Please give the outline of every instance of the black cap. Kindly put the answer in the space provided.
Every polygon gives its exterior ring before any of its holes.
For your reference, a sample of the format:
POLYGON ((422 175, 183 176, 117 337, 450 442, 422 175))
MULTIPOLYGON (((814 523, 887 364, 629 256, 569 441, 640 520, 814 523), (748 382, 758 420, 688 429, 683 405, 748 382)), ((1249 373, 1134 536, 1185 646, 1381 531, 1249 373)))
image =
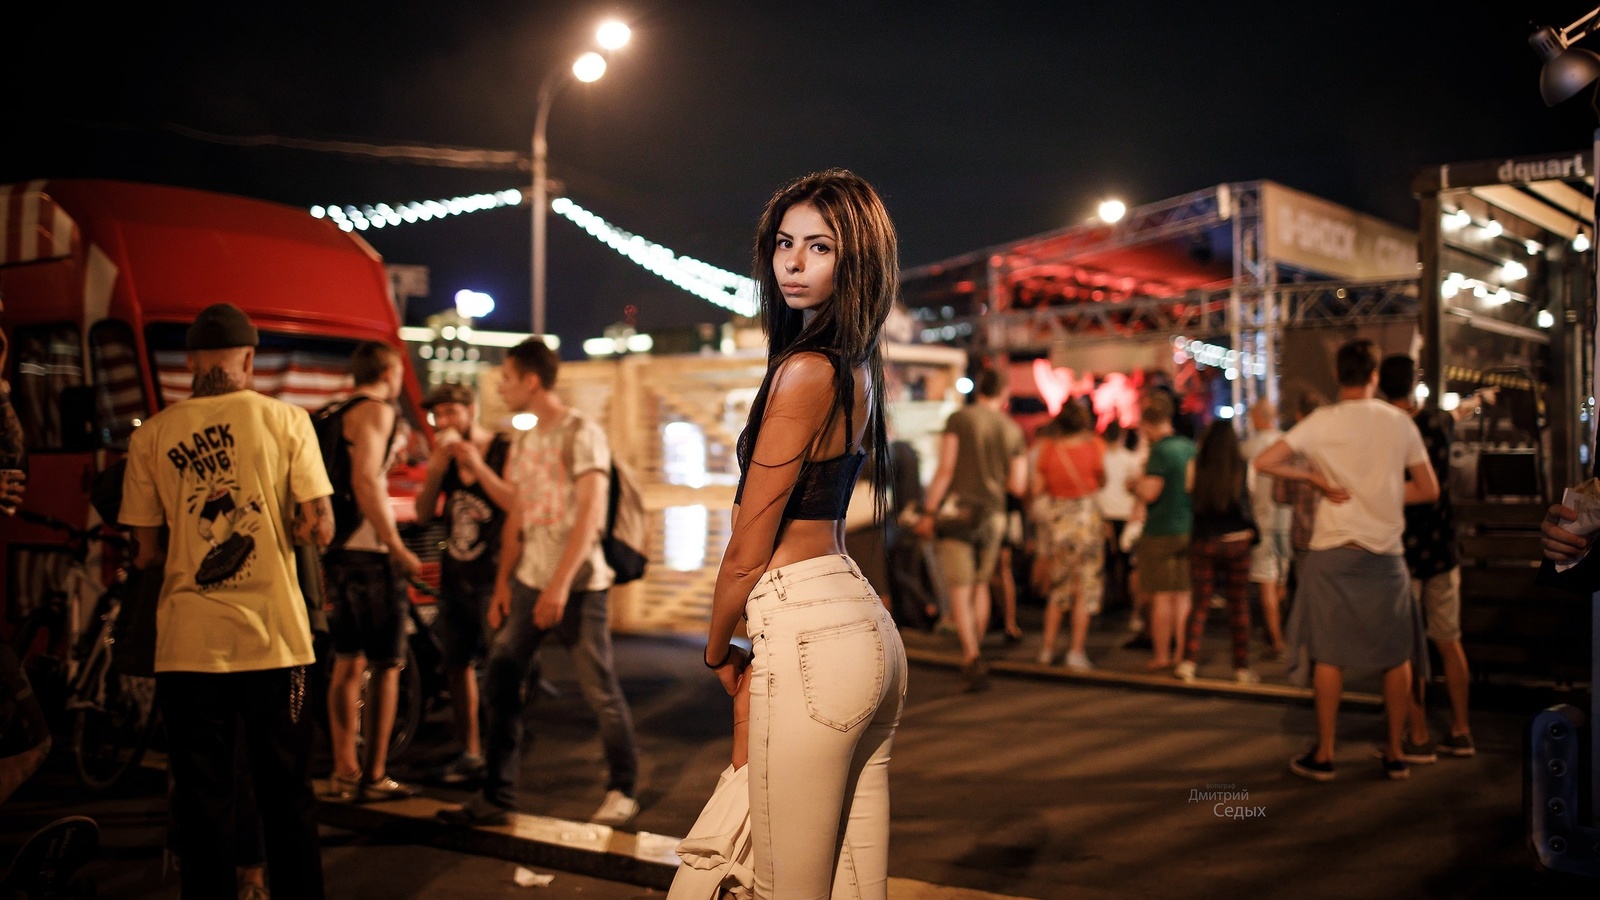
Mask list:
POLYGON ((466 406, 472 404, 475 399, 473 392, 464 385, 452 383, 439 384, 428 392, 421 405, 423 409, 431 410, 434 406, 445 403, 454 403, 466 406))
POLYGON ((202 310, 188 330, 186 337, 186 349, 191 351, 225 349, 240 347, 257 347, 259 342, 258 331, 243 311, 230 303, 216 303, 202 310))

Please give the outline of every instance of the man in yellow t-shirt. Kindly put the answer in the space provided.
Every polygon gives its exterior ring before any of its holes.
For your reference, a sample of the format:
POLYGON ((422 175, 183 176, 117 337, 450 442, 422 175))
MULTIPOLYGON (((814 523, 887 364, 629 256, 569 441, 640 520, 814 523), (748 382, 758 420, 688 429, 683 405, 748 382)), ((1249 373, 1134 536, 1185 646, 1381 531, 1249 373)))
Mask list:
POLYGON ((261 817, 271 891, 279 897, 322 898, 323 887, 314 798, 309 777, 310 716, 305 707, 305 667, 315 662, 307 610, 297 576, 294 541, 326 546, 333 535, 332 491, 307 412, 250 390, 257 332, 243 312, 229 304, 214 304, 201 312, 187 334, 188 365, 194 374, 192 398, 175 403, 145 422, 131 437, 119 521, 133 528, 140 568, 162 569, 155 660, 157 696, 168 733, 174 816, 179 826, 182 894, 186 898, 235 896, 237 889, 227 819, 233 801, 234 737, 242 731, 261 817), (170 531, 161 547, 161 526, 170 531))

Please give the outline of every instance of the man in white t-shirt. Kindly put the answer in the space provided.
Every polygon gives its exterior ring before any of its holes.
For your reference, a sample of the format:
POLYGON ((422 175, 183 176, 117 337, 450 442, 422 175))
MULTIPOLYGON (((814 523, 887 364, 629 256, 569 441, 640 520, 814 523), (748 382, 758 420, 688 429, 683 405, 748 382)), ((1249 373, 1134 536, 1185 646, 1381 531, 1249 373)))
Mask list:
POLYGON ((1332 781, 1336 718, 1346 668, 1381 671, 1388 729, 1381 767, 1391 780, 1409 776, 1402 745, 1413 682, 1412 659, 1424 659, 1423 630, 1403 555, 1404 505, 1430 502, 1438 496, 1439 484, 1417 429, 1405 414, 1374 396, 1379 372, 1371 341, 1357 340, 1343 345, 1337 352, 1338 401, 1315 411, 1255 459, 1256 471, 1268 476, 1309 482, 1328 500, 1319 510, 1289 624, 1293 673, 1304 677, 1304 663, 1310 662, 1318 735, 1317 746, 1289 763, 1293 773, 1318 781, 1332 781), (1316 467, 1302 470, 1291 461, 1298 452, 1316 467))
POLYGON ((635 794, 638 764, 631 712, 614 669, 607 596, 615 578, 598 540, 606 519, 611 460, 607 436, 601 427, 564 403, 554 391, 560 358, 538 338, 529 338, 507 352, 497 389, 510 410, 535 414, 538 424, 518 436, 505 465, 504 476, 516 501, 507 511, 488 623, 493 632, 485 668, 484 701, 487 710, 484 740, 486 759, 483 794, 462 806, 439 811, 438 818, 456 825, 503 824, 514 805, 524 732, 524 684, 537 675, 539 646, 552 635, 569 649, 584 698, 596 716, 609 770, 606 797, 590 822, 616 827, 630 821, 640 809, 635 794))
POLYGON ((1275 502, 1273 495, 1273 479, 1259 472, 1254 465, 1254 459, 1284 436, 1278 426, 1276 405, 1263 397, 1250 407, 1251 434, 1241 443, 1241 455, 1249 465, 1249 488, 1254 517, 1260 531, 1261 540, 1252 549, 1250 581, 1257 585, 1269 644, 1269 658, 1280 658, 1284 650, 1279 604, 1287 581, 1292 554, 1289 533, 1292 509, 1287 505, 1275 502))

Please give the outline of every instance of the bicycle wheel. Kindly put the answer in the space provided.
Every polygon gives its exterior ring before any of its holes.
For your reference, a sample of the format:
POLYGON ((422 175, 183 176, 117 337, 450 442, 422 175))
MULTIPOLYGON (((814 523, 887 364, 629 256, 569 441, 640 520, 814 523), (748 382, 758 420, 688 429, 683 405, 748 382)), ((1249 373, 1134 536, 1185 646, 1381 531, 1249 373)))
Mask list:
POLYGON ((79 780, 85 787, 95 791, 108 790, 118 784, 141 759, 148 744, 154 701, 155 680, 151 678, 107 673, 104 703, 84 704, 73 710, 70 744, 79 780))

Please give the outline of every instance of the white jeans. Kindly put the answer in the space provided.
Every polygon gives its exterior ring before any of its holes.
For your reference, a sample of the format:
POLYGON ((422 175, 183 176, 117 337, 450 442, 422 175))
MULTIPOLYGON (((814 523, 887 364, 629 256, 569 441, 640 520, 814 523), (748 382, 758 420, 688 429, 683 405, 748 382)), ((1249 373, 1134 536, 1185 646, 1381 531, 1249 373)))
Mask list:
POLYGON ((887 862, 890 827, 888 765, 893 734, 904 705, 907 665, 899 633, 868 581, 848 556, 830 554, 767 571, 747 600, 748 632, 753 644, 749 768, 755 887, 757 900, 886 900, 887 862))

